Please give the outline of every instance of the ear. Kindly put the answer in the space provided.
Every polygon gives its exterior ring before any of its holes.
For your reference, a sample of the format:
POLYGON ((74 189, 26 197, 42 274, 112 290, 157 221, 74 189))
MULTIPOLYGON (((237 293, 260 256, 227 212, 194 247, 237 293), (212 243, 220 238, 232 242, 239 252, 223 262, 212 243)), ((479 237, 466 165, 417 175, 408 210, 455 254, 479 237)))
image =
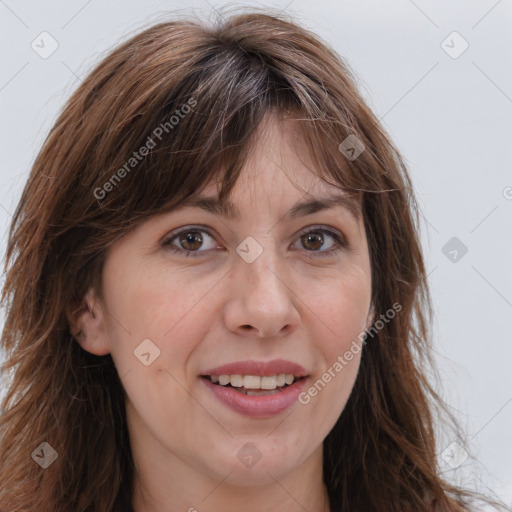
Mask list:
POLYGON ((374 321, 375 317, 375 313, 373 304, 371 304, 369 310, 366 321, 365 329, 367 330, 370 328, 374 321))
POLYGON ((76 309, 69 305, 66 309, 66 314, 70 327, 70 332, 83 349, 93 354, 100 356, 110 353, 109 340, 106 329, 104 312, 94 294, 93 290, 89 289, 84 298, 82 304, 76 309))

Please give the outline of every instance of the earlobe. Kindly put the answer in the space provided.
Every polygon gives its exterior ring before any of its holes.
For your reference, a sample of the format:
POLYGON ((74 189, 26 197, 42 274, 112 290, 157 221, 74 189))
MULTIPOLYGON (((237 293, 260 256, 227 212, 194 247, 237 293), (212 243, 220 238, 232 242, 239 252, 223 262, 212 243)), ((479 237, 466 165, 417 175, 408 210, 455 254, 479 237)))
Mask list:
POLYGON ((99 303, 95 298, 92 290, 89 290, 85 296, 82 305, 77 309, 73 310, 70 308, 66 308, 66 314, 70 327, 70 332, 80 346, 85 350, 95 355, 101 356, 110 353, 109 341, 104 321, 104 316, 99 303))

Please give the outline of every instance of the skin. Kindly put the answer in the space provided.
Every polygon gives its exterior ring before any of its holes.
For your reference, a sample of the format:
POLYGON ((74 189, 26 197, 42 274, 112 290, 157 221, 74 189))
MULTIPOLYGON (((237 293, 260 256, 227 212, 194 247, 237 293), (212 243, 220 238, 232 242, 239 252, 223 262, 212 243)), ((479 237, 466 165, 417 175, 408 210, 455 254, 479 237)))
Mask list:
MULTIPOLYGON (((283 216, 307 192, 316 198, 338 189, 316 177, 295 121, 287 120, 280 123, 269 116, 259 130, 256 144, 230 197, 243 214, 239 220, 230 220, 194 207, 181 208, 152 218, 109 248, 102 275, 103 302, 91 290, 87 297, 88 309, 76 318, 68 316, 73 329, 85 333, 78 341, 86 351, 99 355, 111 353, 127 395, 127 415, 133 455, 139 473, 133 503, 136 512, 213 511, 329 511, 327 491, 322 479, 322 443, 341 413, 353 387, 360 360, 360 352, 306 405, 298 403, 280 414, 265 418, 251 418, 226 408, 198 378, 207 368, 242 359, 269 360, 280 357, 302 364, 310 373, 307 389, 348 350, 359 334, 371 324, 371 269, 364 224, 340 206, 291 220, 283 216), (172 246, 202 253, 197 258, 180 255, 161 245, 173 230, 200 224, 202 243, 175 238, 172 246), (252 236, 264 251, 252 264, 241 258, 234 249, 248 236, 252 236), (133 354, 143 339, 149 339, 160 349, 160 356, 146 367, 133 354), (262 455, 253 467, 243 465, 236 453, 250 441, 262 455), (321 257, 337 245, 334 238, 317 230, 323 228, 342 233, 350 246, 321 257), (308 240, 304 233, 317 234, 321 239, 308 240)), ((202 191, 201 196, 216 197, 218 186, 213 181, 202 191)))

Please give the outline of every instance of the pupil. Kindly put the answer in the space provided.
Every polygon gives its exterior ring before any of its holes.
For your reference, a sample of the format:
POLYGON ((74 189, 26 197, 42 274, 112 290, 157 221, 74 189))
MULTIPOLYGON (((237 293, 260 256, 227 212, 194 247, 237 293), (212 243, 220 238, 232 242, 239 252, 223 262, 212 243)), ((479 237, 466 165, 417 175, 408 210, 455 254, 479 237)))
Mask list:
POLYGON ((197 249, 201 246, 202 240, 200 233, 196 231, 197 232, 190 232, 186 233, 184 237, 182 237, 181 242, 187 244, 192 244, 192 248, 189 245, 188 250, 192 250, 197 249), (194 239, 196 239, 196 243, 194 245, 194 239))
POLYGON ((312 248, 314 249, 318 249, 322 246, 323 242, 323 238, 317 234, 309 234, 305 235, 306 242, 305 243, 306 247, 313 239, 313 245, 315 245, 314 242, 315 237, 317 241, 317 242, 316 246, 312 248))

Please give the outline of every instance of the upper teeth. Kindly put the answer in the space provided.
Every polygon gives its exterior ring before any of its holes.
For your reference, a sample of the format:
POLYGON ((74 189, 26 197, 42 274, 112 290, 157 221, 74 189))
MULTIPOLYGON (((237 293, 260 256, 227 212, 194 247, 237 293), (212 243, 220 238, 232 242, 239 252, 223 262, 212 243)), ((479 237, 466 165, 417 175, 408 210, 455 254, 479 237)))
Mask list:
POLYGON ((278 374, 280 375, 262 376, 264 377, 248 375, 229 375, 209 376, 212 382, 222 385, 226 385, 230 384, 234 387, 243 387, 247 389, 266 389, 270 390, 280 386, 284 386, 286 384, 291 385, 294 381, 296 377, 292 374, 278 374))

